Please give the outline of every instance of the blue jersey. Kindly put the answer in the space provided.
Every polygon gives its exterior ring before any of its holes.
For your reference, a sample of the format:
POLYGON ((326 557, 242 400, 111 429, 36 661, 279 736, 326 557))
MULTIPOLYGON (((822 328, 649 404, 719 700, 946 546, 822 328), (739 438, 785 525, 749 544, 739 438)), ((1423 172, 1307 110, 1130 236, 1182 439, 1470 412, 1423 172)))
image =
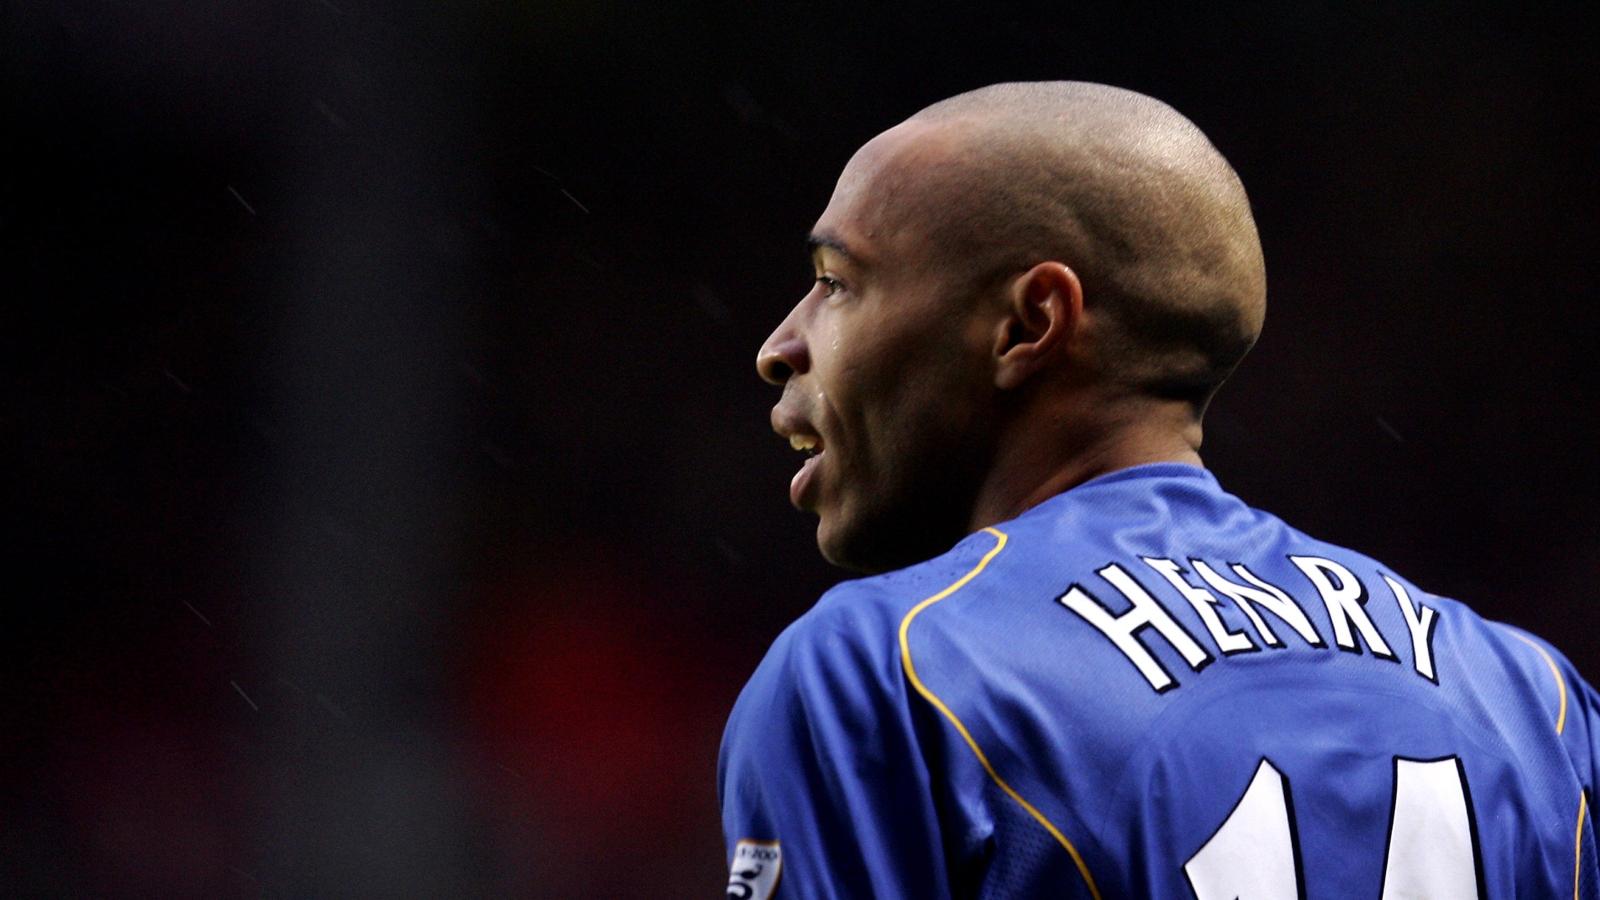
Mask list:
POLYGON ((1600 740, 1600 699, 1556 650, 1542 641, 1422 590, 1374 559, 1312 539, 1223 491, 1208 472, 1182 464, 1159 464, 1118 471, 1062 493, 1009 522, 974 533, 938 558, 899 571, 838 585, 778 638, 737 701, 724 736, 718 790, 731 866, 729 898, 1344 898, 1600 898, 1590 804, 1600 740))

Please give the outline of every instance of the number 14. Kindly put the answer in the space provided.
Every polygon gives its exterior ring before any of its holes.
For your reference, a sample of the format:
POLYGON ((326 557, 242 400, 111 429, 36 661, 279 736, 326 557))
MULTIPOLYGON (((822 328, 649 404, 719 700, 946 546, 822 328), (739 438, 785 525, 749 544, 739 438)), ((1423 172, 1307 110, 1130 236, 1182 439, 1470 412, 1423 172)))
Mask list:
MULTIPOLYGON (((1394 759, 1394 791, 1381 897, 1385 900, 1428 898, 1482 898, 1481 854, 1464 771, 1457 756, 1433 760, 1394 759)), ((1213 836, 1185 863, 1184 870, 1198 900, 1273 900, 1305 896, 1301 857, 1288 779, 1264 758, 1243 795, 1213 836)))

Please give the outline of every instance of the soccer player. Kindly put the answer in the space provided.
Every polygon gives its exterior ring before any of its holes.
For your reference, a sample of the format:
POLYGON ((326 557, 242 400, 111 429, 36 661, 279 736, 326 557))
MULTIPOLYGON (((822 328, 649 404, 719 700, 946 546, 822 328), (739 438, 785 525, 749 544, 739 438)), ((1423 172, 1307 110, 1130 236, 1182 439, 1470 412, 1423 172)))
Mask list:
POLYGON ((718 783, 731 868, 729 898, 1402 898, 1600 897, 1591 811, 1600 724, 1598 696, 1551 645, 1422 589, 1385 564, 1315 539, 1228 494, 1200 464, 1201 418, 1212 395, 1256 339, 1264 317, 1264 264, 1245 193, 1232 169, 1194 125, 1162 103, 1125 90, 1083 83, 999 84, 940 102, 871 140, 848 163, 810 238, 817 280, 759 351, 759 374, 783 390, 771 424, 807 457, 789 487, 793 504, 818 516, 817 544, 828 561, 874 575, 838 585, 778 638, 739 698, 726 729, 718 783))

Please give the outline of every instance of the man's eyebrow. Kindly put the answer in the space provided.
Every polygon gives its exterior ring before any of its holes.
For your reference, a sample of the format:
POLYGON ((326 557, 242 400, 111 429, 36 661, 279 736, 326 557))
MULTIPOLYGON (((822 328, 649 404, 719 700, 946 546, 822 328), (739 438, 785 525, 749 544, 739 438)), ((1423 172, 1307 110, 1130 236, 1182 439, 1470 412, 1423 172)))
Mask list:
POLYGON ((826 247, 839 253, 851 262, 859 262, 859 259, 842 239, 827 233, 810 233, 807 238, 808 253, 813 254, 819 249, 826 247))

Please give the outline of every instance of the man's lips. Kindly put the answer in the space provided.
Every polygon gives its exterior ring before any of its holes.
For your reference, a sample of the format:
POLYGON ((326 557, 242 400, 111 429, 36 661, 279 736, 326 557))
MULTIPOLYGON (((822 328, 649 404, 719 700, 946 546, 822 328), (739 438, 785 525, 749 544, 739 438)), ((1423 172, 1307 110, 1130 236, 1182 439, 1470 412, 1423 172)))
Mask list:
POLYGON ((822 460, 823 452, 807 458, 791 480, 790 489, 790 503, 798 509, 807 509, 814 498, 815 491, 811 489, 816 480, 817 472, 822 460))
POLYGON ((792 409, 780 405, 773 408, 771 418, 773 428, 780 435, 787 438, 792 448, 808 456, 791 481, 790 488, 791 503, 798 508, 805 509, 814 501, 818 472, 825 449, 823 438, 804 416, 792 409))

